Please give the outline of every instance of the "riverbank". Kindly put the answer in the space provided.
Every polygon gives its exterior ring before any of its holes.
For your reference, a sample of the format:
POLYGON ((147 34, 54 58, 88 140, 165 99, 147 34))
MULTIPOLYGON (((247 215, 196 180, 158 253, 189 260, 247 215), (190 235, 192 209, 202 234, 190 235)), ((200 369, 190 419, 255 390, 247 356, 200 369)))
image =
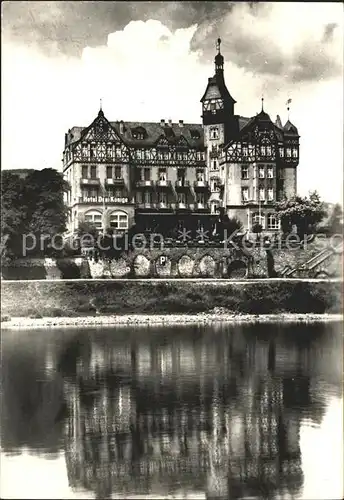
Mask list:
POLYGON ((246 280, 238 281, 208 280, 187 280, 183 281, 161 280, 111 280, 43 281, 1 282, 1 314, 10 318, 19 317, 37 319, 50 318, 49 322, 66 318, 73 323, 76 317, 90 318, 99 316, 105 318, 126 316, 131 317, 146 315, 155 316, 167 316, 171 322, 171 315, 181 316, 210 315, 219 309, 233 317, 249 315, 328 314, 341 314, 343 309, 343 282, 331 280, 322 281, 306 280, 276 280, 246 280))
POLYGON ((260 315, 246 314, 237 314, 223 313, 215 312, 217 313, 181 314, 169 314, 147 315, 147 314, 96 316, 45 318, 32 318, 14 317, 2 322, 1 327, 3 330, 8 329, 16 329, 62 327, 75 327, 79 328, 88 327, 114 326, 169 325, 201 324, 224 323, 232 324, 255 323, 302 323, 343 321, 343 316, 340 314, 265 314, 260 315))

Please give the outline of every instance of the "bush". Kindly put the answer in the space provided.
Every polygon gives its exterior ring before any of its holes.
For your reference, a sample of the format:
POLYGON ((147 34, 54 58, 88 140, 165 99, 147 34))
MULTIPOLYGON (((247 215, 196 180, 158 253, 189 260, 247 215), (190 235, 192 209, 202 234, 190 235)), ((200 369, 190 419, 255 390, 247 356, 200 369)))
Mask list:
POLYGON ((69 259, 63 259, 55 261, 58 268, 61 272, 61 278, 64 279, 80 279, 81 276, 79 267, 76 264, 73 260, 69 259))
POLYGON ((6 322, 11 320, 10 316, 8 315, 4 315, 2 316, 1 317, 1 322, 6 322))
POLYGON ((57 280, 53 282, 28 283, 8 282, 2 284, 2 314, 12 316, 19 315, 38 318, 45 314, 64 316, 71 314, 94 314, 95 312, 119 314, 128 313, 192 313, 212 310, 216 307, 223 307, 230 311, 255 314, 287 312, 304 313, 342 312, 342 284, 334 282, 278 281, 265 280, 257 283, 247 280, 240 285, 234 282, 209 282, 200 280, 196 282, 182 281, 157 283, 153 281, 132 282, 94 281, 61 282, 57 280), (59 307, 51 307, 55 303, 59 307))
POLYGON ((35 311, 29 314, 29 316, 30 319, 38 319, 43 318, 43 316, 40 312, 36 311, 35 311))
POLYGON ((44 310, 43 315, 46 317, 62 317, 66 315, 68 314, 66 313, 65 315, 63 311, 64 310, 57 308, 48 309, 50 308, 44 310))

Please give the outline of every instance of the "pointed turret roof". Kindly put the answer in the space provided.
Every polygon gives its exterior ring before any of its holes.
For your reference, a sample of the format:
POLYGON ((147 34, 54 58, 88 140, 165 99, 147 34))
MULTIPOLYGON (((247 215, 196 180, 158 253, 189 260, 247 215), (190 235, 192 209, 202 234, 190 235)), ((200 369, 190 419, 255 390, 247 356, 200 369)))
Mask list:
POLYGON ((299 135, 298 134, 298 130, 295 125, 292 124, 289 119, 288 119, 283 128, 283 130, 289 134, 299 135))
POLYGON ((202 102, 206 99, 212 99, 221 98, 225 101, 230 101, 235 104, 236 102, 229 92, 226 86, 223 73, 224 59, 220 51, 221 38, 217 39, 217 48, 218 52, 215 57, 214 61, 215 67, 215 73, 213 77, 208 78, 208 83, 204 94, 200 101, 202 102))

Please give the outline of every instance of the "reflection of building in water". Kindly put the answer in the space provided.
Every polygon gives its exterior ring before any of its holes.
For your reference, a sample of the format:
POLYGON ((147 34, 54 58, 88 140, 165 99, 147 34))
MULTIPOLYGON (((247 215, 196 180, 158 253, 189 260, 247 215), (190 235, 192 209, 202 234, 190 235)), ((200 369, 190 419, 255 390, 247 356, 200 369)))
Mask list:
MULTIPOLYGON (((210 344, 184 344, 172 343, 158 346, 141 344, 137 348, 107 349, 100 346, 85 350, 85 360, 79 360, 77 374, 78 382, 65 384, 65 389, 69 412, 66 439, 66 457, 70 483, 74 487, 80 485, 97 492, 98 497, 107 498, 114 487, 116 491, 147 494, 157 485, 163 485, 170 491, 185 483, 186 487, 206 490, 209 497, 238 498, 251 495, 266 496, 281 489, 293 494, 302 484, 299 441, 299 417, 290 401, 294 397, 292 392, 285 394, 288 383, 274 371, 269 373, 267 368, 273 366, 271 350, 267 345, 266 368, 247 374, 247 364, 227 345, 222 345, 222 349, 210 344), (96 380, 100 370, 103 378, 96 380)), ((164 494, 160 486, 159 494, 164 494)))

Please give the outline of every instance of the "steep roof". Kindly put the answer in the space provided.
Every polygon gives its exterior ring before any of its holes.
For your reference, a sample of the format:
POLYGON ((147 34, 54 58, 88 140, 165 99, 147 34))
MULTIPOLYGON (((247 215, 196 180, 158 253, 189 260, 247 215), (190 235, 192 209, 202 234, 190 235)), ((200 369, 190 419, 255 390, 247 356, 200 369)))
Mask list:
POLYGON ((285 125, 284 124, 283 130, 289 134, 291 134, 298 135, 298 131, 295 125, 292 124, 288 118, 288 120, 285 125))
POLYGON ((230 101, 236 103, 234 99, 230 94, 227 88, 222 75, 215 75, 212 77, 208 78, 208 83, 204 94, 201 99, 201 103, 206 99, 212 99, 221 98, 225 101, 230 101))
POLYGON ((115 122, 109 122, 119 136, 122 137, 125 143, 130 146, 142 147, 155 145, 159 138, 164 137, 171 144, 176 143, 182 137, 184 137, 189 145, 195 148, 204 148, 204 134, 202 124, 178 123, 170 123, 166 122, 163 124, 160 122, 123 122, 117 121, 115 122), (135 131, 139 128, 145 132, 143 139, 135 138, 135 131))

